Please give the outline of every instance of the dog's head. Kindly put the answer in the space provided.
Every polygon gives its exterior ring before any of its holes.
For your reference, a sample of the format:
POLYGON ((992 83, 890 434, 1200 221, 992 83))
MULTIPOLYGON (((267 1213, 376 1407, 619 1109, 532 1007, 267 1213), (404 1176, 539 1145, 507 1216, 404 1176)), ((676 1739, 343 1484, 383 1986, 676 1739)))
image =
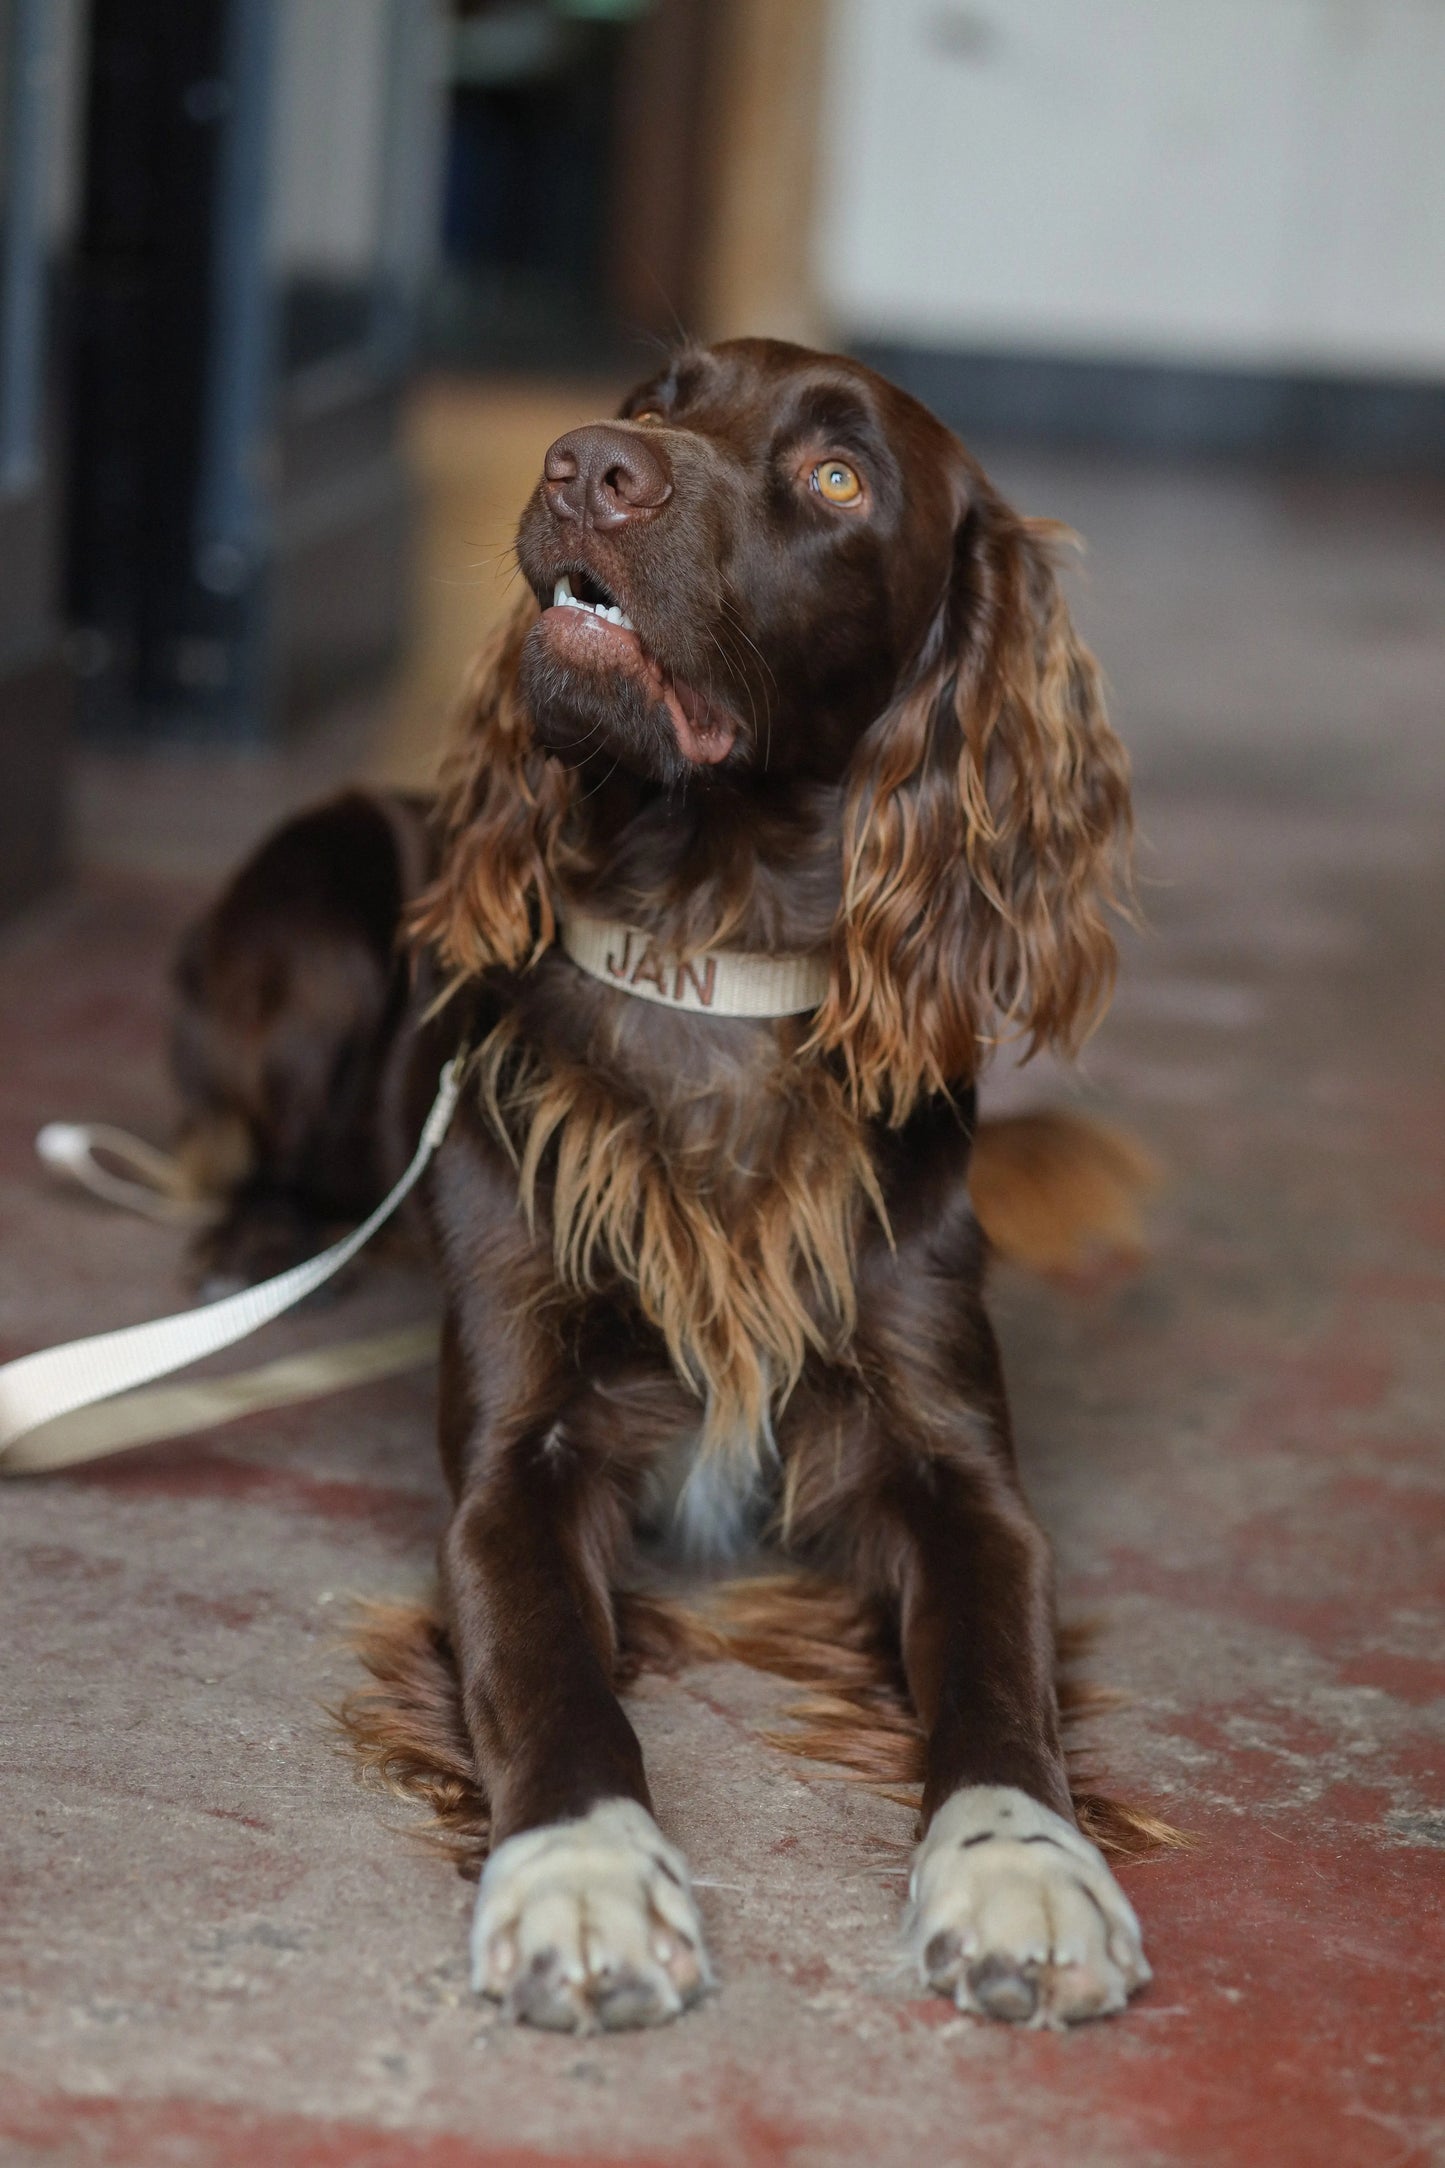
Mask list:
POLYGON ((532 597, 483 664, 450 782, 451 862, 418 921, 456 967, 521 962, 552 937, 552 856, 580 797, 575 778, 599 757, 664 790, 785 791, 793 780, 840 789, 841 882, 831 993, 817 1020, 814 1042, 841 1055, 860 1109, 901 1119, 920 1093, 971 1076, 994 1037, 1070 1045, 1098 1012, 1110 984, 1114 949, 1106 920, 1128 828, 1127 766, 1104 714, 1096 666, 1073 632, 1053 574, 1050 528, 1011 513, 956 438, 920 404, 855 361, 750 339, 683 353, 624 402, 617 420, 571 431, 552 446, 519 530, 518 557, 532 597))
POLYGON ((564 758, 603 754, 667 784, 693 784, 719 769, 839 777, 862 730, 881 711, 919 650, 948 585, 954 534, 967 490, 961 448, 925 410, 858 364, 757 340, 682 355, 623 404, 621 420, 576 429, 554 443, 518 532, 518 561, 542 611, 523 653, 522 688, 541 741, 564 758))

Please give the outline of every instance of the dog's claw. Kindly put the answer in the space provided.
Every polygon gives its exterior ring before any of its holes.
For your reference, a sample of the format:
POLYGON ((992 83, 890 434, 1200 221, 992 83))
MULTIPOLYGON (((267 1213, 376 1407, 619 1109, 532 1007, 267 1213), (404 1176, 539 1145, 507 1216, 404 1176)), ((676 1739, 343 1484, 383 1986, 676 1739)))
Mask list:
POLYGON ((1039 2004, 1039 1983, 1036 1970, 1029 1967, 1018 1967, 1007 1957, 991 1954, 968 1968, 967 1983, 969 2003, 989 2018, 1011 2022, 1024 2022, 1034 2017, 1039 2004))

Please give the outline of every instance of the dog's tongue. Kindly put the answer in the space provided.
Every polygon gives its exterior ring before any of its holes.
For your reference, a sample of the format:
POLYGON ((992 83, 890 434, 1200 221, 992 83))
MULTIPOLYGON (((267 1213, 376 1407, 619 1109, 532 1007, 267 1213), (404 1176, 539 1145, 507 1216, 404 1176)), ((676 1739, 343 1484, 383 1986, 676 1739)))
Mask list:
POLYGON ((731 750, 736 736, 736 725, 724 712, 712 708, 707 698, 681 678, 669 677, 664 680, 663 693, 681 752, 695 764, 708 765, 720 763, 731 750))

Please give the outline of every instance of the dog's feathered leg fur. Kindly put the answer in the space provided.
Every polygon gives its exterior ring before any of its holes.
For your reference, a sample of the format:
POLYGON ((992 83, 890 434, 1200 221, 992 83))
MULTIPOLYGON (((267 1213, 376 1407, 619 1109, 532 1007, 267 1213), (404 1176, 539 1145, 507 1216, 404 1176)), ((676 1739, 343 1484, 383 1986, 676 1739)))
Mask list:
MULTIPOLYGON (((904 1683, 896 1638, 884 1605, 863 1599, 851 1585, 820 1575, 789 1572, 725 1584, 706 1614, 649 1592, 627 1591, 617 1597, 617 1686, 624 1687, 644 1672, 675 1673, 690 1663, 731 1659, 805 1689, 804 1698, 787 1711, 788 1725, 763 1734, 770 1746, 916 1808, 923 1774, 924 1736, 904 1683)), ((489 1813, 473 1764, 461 1711, 458 1679, 445 1624, 435 1606, 418 1603, 361 1605, 346 1641, 369 1677, 332 1713, 360 1774, 429 1812, 416 1835, 449 1855, 469 1877, 478 1874, 489 1845, 489 1813)), ((1091 1719, 1119 1703, 1121 1696, 1081 1680, 1076 1669, 1090 1638, 1089 1629, 1065 1628, 1059 1636, 1058 1694, 1069 1750, 1074 1805, 1081 1827, 1103 1850, 1122 1857, 1141 1857, 1187 1844, 1188 1838, 1156 1813, 1095 1788, 1079 1735, 1091 1719)))

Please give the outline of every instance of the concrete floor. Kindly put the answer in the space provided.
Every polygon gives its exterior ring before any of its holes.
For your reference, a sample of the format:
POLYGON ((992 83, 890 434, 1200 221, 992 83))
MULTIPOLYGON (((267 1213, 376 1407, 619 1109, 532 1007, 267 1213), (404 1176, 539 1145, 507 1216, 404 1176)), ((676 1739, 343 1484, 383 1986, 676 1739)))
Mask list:
MULTIPOLYGON (((1193 1830, 1196 1848, 1126 1870, 1157 1977, 1129 2017, 1061 2039, 978 2029, 914 1989, 893 1963, 907 1813, 782 1761, 755 1736, 786 1690, 724 1666, 643 1687, 635 1703, 665 1824, 692 1856, 723 1989, 673 2030, 581 2044, 499 2027, 465 1992, 466 1884, 396 1833, 406 1814, 356 1787, 321 1714, 352 1678, 336 1640, 347 1594, 403 1595, 425 1587, 441 1512, 425 1374, 5 1491, 0 1724, 6 1767, 0 1955, 0 2161, 184 2168, 462 2168, 462 2164, 1058 2164, 1074 2168, 1398 2168, 1445 2159, 1445 1668, 1440 1659, 1445 1378, 1445 728, 1445 501, 1376 490, 1002 457, 994 465, 1020 502, 1076 520, 1093 544, 1080 612, 1103 653, 1138 760, 1149 932, 1131 943, 1117 1009, 1086 1061, 1088 1100, 1144 1134, 1172 1169, 1151 1267, 1131 1285, 1075 1302, 1013 1279, 996 1291, 1029 1487, 1058 1544, 1064 1611, 1102 1620, 1093 1672, 1131 1697, 1096 1732, 1107 1779, 1193 1830)), ((274 809, 356 757, 357 729, 338 728, 296 762, 136 771, 91 761, 82 793, 88 869, 77 889, 0 939, 0 1355, 176 1304, 176 1237, 46 1188, 29 1142, 44 1117, 100 1115, 163 1136, 163 965, 210 864, 274 809)), ((328 1310, 273 1329, 255 1359, 424 1312, 426 1289, 391 1261, 328 1310)), ((1069 1090, 1044 1073, 999 1079, 996 1105, 1069 1090)))

